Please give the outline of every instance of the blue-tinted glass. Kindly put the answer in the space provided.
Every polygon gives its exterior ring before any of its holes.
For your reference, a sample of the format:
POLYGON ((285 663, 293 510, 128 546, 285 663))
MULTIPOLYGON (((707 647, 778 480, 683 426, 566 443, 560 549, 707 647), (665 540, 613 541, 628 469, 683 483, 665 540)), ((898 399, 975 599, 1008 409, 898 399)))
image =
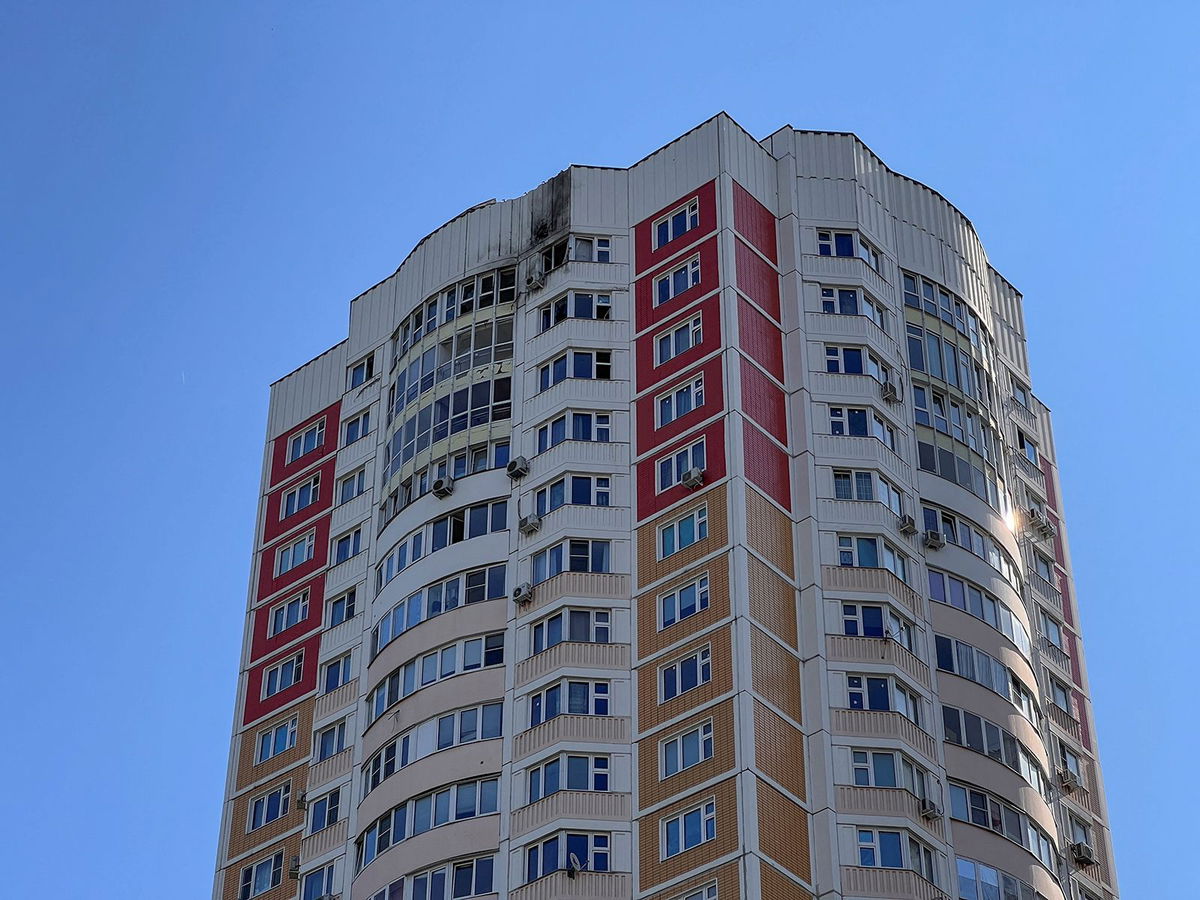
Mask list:
POLYGON ((857 293, 852 290, 839 290, 838 297, 839 313, 845 315, 854 315, 858 313, 858 308, 857 293))
POLYGON ((885 678, 867 678, 868 709, 877 710, 890 710, 888 683, 885 678))
POLYGON ((845 373, 850 374, 863 374, 862 350, 854 348, 846 348, 843 350, 844 368, 845 373))
POLYGON ((699 810, 695 810, 688 813, 684 816, 684 844, 689 847, 694 846, 700 842, 702 838, 702 815, 699 810))
POLYGON ((675 819, 668 822, 666 828, 666 855, 671 856, 680 852, 680 825, 678 820, 675 819))
POLYGON ((854 256, 854 243, 852 235, 844 233, 838 233, 834 235, 835 247, 835 256, 844 257, 854 256))
POLYGON ((689 275, 688 268, 684 267, 674 272, 672 277, 673 283, 672 295, 677 296, 689 287, 689 275))
POLYGON ((954 671, 954 662, 953 645, 950 638, 942 636, 935 636, 937 663, 938 668, 948 671, 954 671))
POLYGON ((899 868, 903 865, 902 861, 901 842, 899 832, 880 831, 879 836, 880 862, 881 867, 899 868))
POLYGON ((660 247, 668 242, 670 238, 669 222, 665 220, 657 226, 657 243, 660 247))
POLYGON ((671 234, 676 237, 683 234, 687 229, 687 214, 685 209, 672 216, 671 223, 671 234))
POLYGON ((849 435, 865 436, 868 434, 867 425, 867 415, 865 410, 857 409, 849 409, 847 412, 847 418, 849 425, 849 435))
POLYGON ((862 610, 863 633, 865 636, 880 637, 884 635, 882 608, 878 607, 864 606, 862 610))
POLYGON ((876 787, 897 787, 894 755, 887 753, 873 754, 873 763, 875 782, 876 787))
POLYGON ((670 277, 662 277, 657 283, 657 302, 661 304, 671 298, 670 277))
POLYGON ((859 567, 878 567, 878 563, 877 544, 875 539, 871 538, 856 538, 858 555, 858 563, 859 567))
POLYGON ((700 740, 698 732, 692 732, 683 738, 682 743, 682 754, 683 766, 687 767, 698 763, 700 759, 700 740))

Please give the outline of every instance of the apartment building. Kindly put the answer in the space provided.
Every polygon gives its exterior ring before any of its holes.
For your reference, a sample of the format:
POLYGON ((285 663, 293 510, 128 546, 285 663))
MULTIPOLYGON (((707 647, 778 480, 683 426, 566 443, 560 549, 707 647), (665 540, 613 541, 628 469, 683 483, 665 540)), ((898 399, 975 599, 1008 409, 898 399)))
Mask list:
POLYGON ((452 898, 701 900, 843 898, 1114 900, 1117 890, 1049 413, 1031 390, 1020 293, 992 267, 969 221, 934 190, 890 170, 854 135, 784 129, 758 141, 722 113, 626 169, 572 166, 521 197, 472 207, 423 238, 391 276, 351 301, 348 337, 272 386, 242 659, 213 897, 217 900, 448 900, 452 898))

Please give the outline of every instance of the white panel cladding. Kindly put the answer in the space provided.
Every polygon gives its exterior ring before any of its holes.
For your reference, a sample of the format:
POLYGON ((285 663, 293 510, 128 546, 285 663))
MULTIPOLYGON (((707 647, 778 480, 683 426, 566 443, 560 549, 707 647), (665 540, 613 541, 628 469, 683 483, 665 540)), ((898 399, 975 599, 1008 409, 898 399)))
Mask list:
POLYGON ((610 229, 625 232, 630 224, 628 205, 628 171, 620 169, 605 169, 583 166, 571 166, 571 221, 573 230, 584 231, 610 229))
POLYGON ((349 359, 358 359, 374 348, 390 334, 395 317, 396 279, 395 274, 351 300, 350 311, 349 336, 347 353, 349 359))
MULTIPOLYGON (((465 269, 469 271, 478 267, 482 268, 498 260, 514 259, 524 252, 528 243, 530 234, 530 192, 518 198, 489 205, 473 211, 467 217, 465 269)), ((437 290, 438 284, 427 285, 429 290, 437 290)))
MULTIPOLYGON (((851 181, 802 176, 797 179, 797 215, 804 222, 818 221, 824 224, 856 224, 856 191, 851 181)), ((811 228, 801 228, 802 252, 815 254, 817 250, 815 238, 811 228)))
POLYGON ((706 122, 637 163, 629 171, 629 214, 631 223, 639 222, 685 194, 715 178, 720 169, 718 119, 714 118, 706 122))
POLYGON ((795 135, 795 154, 797 158, 797 171, 811 177, 853 180, 856 174, 853 146, 857 139, 846 133, 798 131, 795 135))
POLYGON ((299 423, 340 399, 343 391, 347 361, 347 342, 343 341, 272 385, 268 415, 268 438, 273 440, 299 423))
MULTIPOLYGON (((467 265, 467 243, 471 220, 481 211, 462 215, 448 223, 425 240, 420 261, 419 277, 414 273, 412 280, 412 288, 416 294, 414 302, 421 302, 446 284, 461 278, 467 265)), ((406 315, 410 310, 406 308, 400 315, 406 315)))
POLYGON ((719 117, 721 141, 721 160, 723 168, 752 196, 770 210, 777 210, 778 195, 776 175, 777 171, 777 162, 762 145, 731 119, 723 115, 719 117))
POLYGON ((945 283, 941 243, 938 238, 911 222, 897 219, 895 223, 896 251, 900 267, 924 276, 941 283, 945 283))

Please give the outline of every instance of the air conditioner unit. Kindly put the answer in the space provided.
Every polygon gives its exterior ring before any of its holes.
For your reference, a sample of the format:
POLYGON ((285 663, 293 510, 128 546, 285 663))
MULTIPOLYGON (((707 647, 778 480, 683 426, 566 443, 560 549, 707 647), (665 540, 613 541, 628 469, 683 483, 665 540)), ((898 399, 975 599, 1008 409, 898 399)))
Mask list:
POLYGON ((909 535, 915 534, 918 530, 913 516, 909 515, 903 515, 899 517, 899 530, 902 534, 909 535))
POLYGON ((513 601, 519 604, 529 603, 532 599, 533 593, 533 586, 528 582, 522 582, 515 587, 512 593, 512 597, 513 601))
POLYGON ((881 385, 881 395, 882 399, 888 402, 900 402, 900 397, 899 392, 896 385, 890 382, 883 382, 881 385))
POLYGON ((1057 534, 1056 529, 1044 512, 1035 507, 1031 507, 1028 512, 1029 522, 1029 527, 1044 539, 1051 539, 1057 534))
POLYGON ((524 534, 529 535, 539 530, 542 523, 541 517, 536 514, 530 514, 519 518, 519 530, 524 534))
POLYGON ((704 481, 704 470, 697 467, 693 467, 684 472, 680 480, 683 485, 693 490, 697 489, 703 485, 704 481))
POLYGON ((454 488, 454 479, 450 476, 435 479, 431 487, 432 494, 437 497, 442 498, 450 496, 453 492, 454 488))
POLYGON ((298 793, 297 802, 300 809, 307 809, 308 805, 307 793, 305 790, 298 793))
POLYGON ((1070 851, 1072 856, 1076 862, 1081 865, 1091 865, 1097 862, 1097 858, 1094 850, 1088 843, 1078 842, 1070 845, 1070 851))
POLYGON ((300 857, 297 855, 291 857, 288 873, 289 879, 298 880, 300 873, 300 857))
POLYGON ((942 817, 942 810, 932 801, 928 799, 922 799, 920 802, 920 813, 923 818, 927 820, 934 820, 942 817))
POLYGON ((545 280, 545 274, 540 267, 531 268, 527 275, 525 283, 526 289, 531 291, 539 289, 544 286, 545 280))
POLYGON ((924 546, 929 549, 940 549, 944 547, 946 542, 942 532, 935 530, 927 530, 924 536, 924 546))
POLYGON ((529 474, 530 470, 530 464, 528 459, 523 456, 518 456, 509 461, 506 470, 509 477, 514 480, 519 479, 529 474))
POLYGON ((1064 791, 1068 792, 1072 792, 1081 786, 1077 775, 1069 770, 1063 769, 1058 772, 1059 781, 1064 791))

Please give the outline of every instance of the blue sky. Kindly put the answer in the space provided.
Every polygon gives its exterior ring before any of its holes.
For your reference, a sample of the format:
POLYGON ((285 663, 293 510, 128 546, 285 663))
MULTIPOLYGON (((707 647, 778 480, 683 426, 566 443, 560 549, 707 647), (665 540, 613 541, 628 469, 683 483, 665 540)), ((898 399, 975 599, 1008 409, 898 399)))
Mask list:
POLYGON ((1195 780, 1179 780, 1198 733, 1189 709, 1196 551, 1174 552, 1197 509, 1195 295, 1198 17, 1193 3, 786 3, 424 4, 318 0, 248 3, 9 3, 0 11, 0 217, 3 284, 0 373, 9 424, 0 452, 13 481, 4 525, 9 686, 5 702, 5 894, 41 897, 59 872, 85 873, 90 898, 208 897, 228 744, 269 383, 344 337, 349 299, 393 271, 418 238, 472 203, 521 193, 571 163, 627 165, 723 108, 759 137, 782 125, 857 132, 893 168, 936 187, 973 219, 996 266, 1025 293, 1035 384, 1054 414, 1121 878, 1127 897, 1194 897, 1183 866, 1164 865, 1166 837, 1189 843, 1195 780))

